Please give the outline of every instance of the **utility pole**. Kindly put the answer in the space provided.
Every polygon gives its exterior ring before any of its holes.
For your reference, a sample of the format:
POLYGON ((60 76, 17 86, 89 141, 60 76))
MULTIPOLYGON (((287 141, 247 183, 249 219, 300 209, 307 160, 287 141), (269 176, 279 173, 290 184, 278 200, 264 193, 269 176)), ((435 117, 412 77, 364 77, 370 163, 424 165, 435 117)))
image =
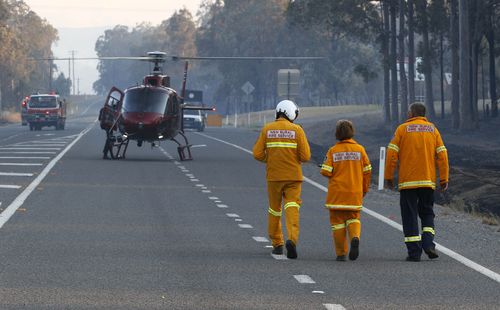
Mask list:
POLYGON ((71 50, 70 53, 71 53, 72 69, 72 94, 75 95, 76 93, 76 88, 75 69, 75 53, 78 51, 74 50, 71 50))

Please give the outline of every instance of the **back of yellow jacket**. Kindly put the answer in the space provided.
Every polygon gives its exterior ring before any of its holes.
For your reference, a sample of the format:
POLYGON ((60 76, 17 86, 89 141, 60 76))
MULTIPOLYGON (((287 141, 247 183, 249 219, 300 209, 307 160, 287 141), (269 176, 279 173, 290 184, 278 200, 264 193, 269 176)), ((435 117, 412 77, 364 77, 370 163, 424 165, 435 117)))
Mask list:
POLYGON ((364 193, 368 193, 372 168, 368 157, 364 148, 353 139, 347 139, 339 142, 328 150, 325 160, 321 168, 320 173, 329 178, 328 187, 328 191, 325 204, 325 208, 341 210, 360 210, 362 207, 362 201, 364 193))
POLYGON ((386 160, 385 179, 393 179, 396 166, 399 160, 399 173, 398 190, 424 187, 435 189, 436 185, 436 162, 438 166, 440 178, 440 183, 447 183, 449 176, 448 155, 439 132, 437 128, 424 117, 416 117, 409 119, 398 127, 388 147, 386 160))
POLYGON ((301 166, 301 162, 307 162, 311 156, 309 144, 302 128, 284 118, 280 118, 273 122, 266 124, 262 129, 258 139, 253 148, 253 155, 255 159, 266 163, 266 173, 268 181, 302 181, 303 178, 301 166))

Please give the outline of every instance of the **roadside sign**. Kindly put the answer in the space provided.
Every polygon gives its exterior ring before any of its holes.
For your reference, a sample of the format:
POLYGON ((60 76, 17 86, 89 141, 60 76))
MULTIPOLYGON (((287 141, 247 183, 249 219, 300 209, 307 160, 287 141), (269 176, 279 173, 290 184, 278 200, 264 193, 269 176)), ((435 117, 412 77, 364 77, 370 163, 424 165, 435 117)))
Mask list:
POLYGON ((255 88, 248 80, 241 88, 246 95, 250 95, 255 89, 255 88))
POLYGON ((300 70, 296 69, 279 69, 278 72, 278 96, 288 98, 300 95, 299 94, 300 86, 300 70))

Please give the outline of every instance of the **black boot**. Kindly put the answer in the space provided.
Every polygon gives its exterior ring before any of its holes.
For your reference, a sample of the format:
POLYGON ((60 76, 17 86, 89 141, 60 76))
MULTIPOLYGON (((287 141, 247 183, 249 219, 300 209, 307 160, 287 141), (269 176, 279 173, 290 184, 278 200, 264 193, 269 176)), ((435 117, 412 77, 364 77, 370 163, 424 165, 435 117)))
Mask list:
POLYGON ((351 239, 351 246, 349 254, 349 259, 351 260, 355 260, 358 258, 359 254, 359 238, 355 237, 351 239))
POLYGON ((289 240, 287 240, 286 243, 287 254, 287 258, 292 259, 296 259, 298 255, 297 256, 296 246, 293 241, 289 240))

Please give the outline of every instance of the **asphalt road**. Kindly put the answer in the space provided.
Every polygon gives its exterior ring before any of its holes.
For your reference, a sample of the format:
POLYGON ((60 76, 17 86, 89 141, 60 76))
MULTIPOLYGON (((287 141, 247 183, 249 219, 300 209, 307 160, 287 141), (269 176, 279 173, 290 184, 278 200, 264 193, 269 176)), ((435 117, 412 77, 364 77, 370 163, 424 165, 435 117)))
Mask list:
MULTIPOLYGON (((402 233, 373 216, 362 213, 361 257, 355 262, 336 262, 327 213, 322 207, 325 193, 312 182, 326 183, 312 164, 303 168, 311 182, 304 182, 301 213, 301 233, 297 261, 271 256, 267 234, 267 201, 264 166, 248 155, 258 132, 231 128, 212 128, 202 134, 188 132, 193 148, 194 161, 179 162, 174 143, 163 143, 158 148, 130 146, 126 160, 101 160, 103 134, 95 122, 99 105, 95 104, 67 122, 66 131, 47 129, 32 132, 19 125, 0 127, 0 157, 18 157, 0 159, 0 225, 0 309, 402 309, 498 309, 500 304, 500 283, 445 254, 435 261, 406 262, 402 233)), ((454 227, 443 226, 436 240, 488 269, 495 277, 500 271, 499 257, 491 257, 489 249, 475 250, 465 231, 458 235, 454 227)), ((365 207, 397 221, 396 194, 372 191, 365 200, 365 207)))

